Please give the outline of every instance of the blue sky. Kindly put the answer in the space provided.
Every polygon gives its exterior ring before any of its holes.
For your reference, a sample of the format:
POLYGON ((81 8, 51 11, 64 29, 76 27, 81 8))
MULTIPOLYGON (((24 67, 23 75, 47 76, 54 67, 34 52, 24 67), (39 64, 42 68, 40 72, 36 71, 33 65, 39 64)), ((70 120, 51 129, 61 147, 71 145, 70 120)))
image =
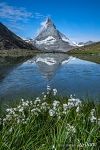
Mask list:
POLYGON ((4 23, 6 25, 13 31, 20 36, 24 38, 31 38, 37 35, 37 33, 40 27, 41 22, 45 20, 47 16, 50 16, 59 30, 64 33, 65 33, 66 36, 75 41, 86 41, 90 40, 99 41, 100 39, 100 0, 0 0, 0 22, 4 23))

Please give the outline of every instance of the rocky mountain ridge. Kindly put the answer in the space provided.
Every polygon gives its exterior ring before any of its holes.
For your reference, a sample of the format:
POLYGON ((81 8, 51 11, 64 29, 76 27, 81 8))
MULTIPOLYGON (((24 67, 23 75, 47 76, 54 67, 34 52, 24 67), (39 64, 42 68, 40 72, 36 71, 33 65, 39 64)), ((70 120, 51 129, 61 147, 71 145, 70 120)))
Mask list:
POLYGON ((63 51, 65 52, 70 50, 78 46, 75 42, 73 42, 62 33, 59 31, 58 31, 56 27, 50 18, 49 18, 45 21, 44 25, 41 30, 37 37, 33 40, 34 47, 35 45, 38 49, 46 51, 63 51))
POLYGON ((0 50, 1 50, 5 49, 3 50, 10 49, 29 49, 33 50, 36 49, 33 45, 26 42, 14 33, 7 28, 6 26, 1 23, 0 24, 0 50))

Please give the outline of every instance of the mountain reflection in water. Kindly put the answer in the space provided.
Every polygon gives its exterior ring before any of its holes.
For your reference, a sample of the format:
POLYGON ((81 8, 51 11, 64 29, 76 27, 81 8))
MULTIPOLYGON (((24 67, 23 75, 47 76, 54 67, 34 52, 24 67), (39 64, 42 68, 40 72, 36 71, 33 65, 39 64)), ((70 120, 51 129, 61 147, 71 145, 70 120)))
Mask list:
POLYGON ((36 63, 40 71, 41 74, 42 72, 43 77, 47 78, 48 80, 53 79, 51 78, 55 76, 53 75, 55 75, 57 70, 60 69, 61 65, 63 62, 64 61, 66 60, 66 64, 70 59, 71 58, 67 55, 61 54, 53 54, 49 53, 51 54, 42 54, 38 55, 35 59, 35 63, 36 63))
POLYGON ((11 66, 9 71, 6 71, 10 73, 5 73, 5 74, 4 78, 0 77, 0 99, 5 98, 9 98, 7 99, 18 97, 16 98, 29 97, 35 97, 41 95, 41 93, 45 91, 48 84, 53 88, 57 88, 60 95, 64 95, 76 94, 77 97, 85 97, 88 95, 95 98, 99 99, 100 95, 100 65, 98 64, 87 61, 85 61, 63 54, 55 53, 57 54, 48 53, 46 54, 39 54, 31 59, 11 69, 11 66))

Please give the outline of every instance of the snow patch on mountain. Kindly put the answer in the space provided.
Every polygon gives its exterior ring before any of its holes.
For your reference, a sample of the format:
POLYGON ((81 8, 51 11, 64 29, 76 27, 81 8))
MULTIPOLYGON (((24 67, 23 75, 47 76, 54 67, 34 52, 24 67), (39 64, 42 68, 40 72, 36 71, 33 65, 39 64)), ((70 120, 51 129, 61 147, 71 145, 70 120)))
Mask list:
POLYGON ((36 44, 46 44, 47 45, 54 44, 55 41, 56 43, 56 39, 54 37, 50 36, 49 36, 45 39, 40 41, 36 40, 36 44))

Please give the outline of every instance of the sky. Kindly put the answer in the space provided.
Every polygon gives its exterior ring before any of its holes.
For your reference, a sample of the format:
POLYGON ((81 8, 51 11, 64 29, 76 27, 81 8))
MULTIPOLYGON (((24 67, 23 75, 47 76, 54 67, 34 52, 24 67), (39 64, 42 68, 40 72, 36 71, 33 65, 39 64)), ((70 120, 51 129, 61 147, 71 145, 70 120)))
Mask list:
POLYGON ((96 41, 100 41, 100 0, 0 0, 0 22, 1 22, 18 35, 26 39, 30 38, 34 38, 37 35, 43 21, 48 17, 50 17, 53 21, 57 28, 69 38, 77 42, 83 42, 91 40, 96 41))

